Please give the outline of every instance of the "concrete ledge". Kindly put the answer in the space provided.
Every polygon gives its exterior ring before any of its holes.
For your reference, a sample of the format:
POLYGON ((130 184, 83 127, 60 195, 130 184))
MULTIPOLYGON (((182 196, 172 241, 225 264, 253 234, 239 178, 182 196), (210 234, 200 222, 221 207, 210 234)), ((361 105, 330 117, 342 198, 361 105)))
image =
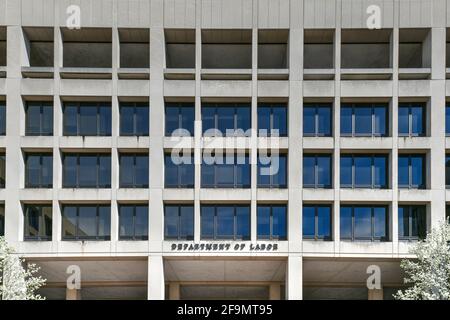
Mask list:
POLYGON ((305 80, 304 82, 303 80, 303 96, 306 97, 334 97, 335 95, 335 81, 326 80, 316 81, 309 80, 305 80))
POLYGON ((80 203, 94 203, 99 201, 107 203, 111 203, 112 195, 112 189, 100 189, 84 188, 80 189, 64 188, 60 188, 62 189, 57 189, 58 199, 66 203, 71 203, 75 202, 80 203))
POLYGON ((36 150, 37 149, 51 149, 53 148, 54 138, 53 136, 23 136, 21 137, 20 138, 20 144, 21 148, 26 149, 28 149, 27 148, 36 150))
POLYGON ((181 148, 186 149, 191 149, 195 146, 193 137, 164 137, 163 140, 164 138, 163 146, 164 144, 164 149, 181 148))
POLYGON ((431 97, 431 80, 400 80, 398 84, 399 97, 431 97))
POLYGON ((306 80, 334 80, 335 78, 335 69, 304 69, 303 72, 303 79, 306 80))
POLYGON ((333 202, 335 197, 335 193, 333 189, 321 189, 307 188, 303 188, 302 195, 303 202, 304 201, 311 201, 318 202, 316 201, 328 203, 333 202))
POLYGON ((6 95, 6 79, 4 79, 0 77, 0 95, 6 95))
POLYGON ((401 202, 419 202, 423 203, 430 202, 432 199, 432 194, 431 190, 408 189, 400 189, 402 188, 398 189, 398 201, 401 202))
POLYGON ((165 68, 164 71, 164 78, 170 80, 195 80, 195 68, 165 68))
POLYGON ((173 201, 175 202, 180 201, 193 202, 194 200, 194 189, 181 189, 172 188, 174 189, 167 188, 163 190, 163 201, 168 202, 173 201))
POLYGON ((392 202, 393 193, 391 189, 369 189, 363 188, 359 189, 341 188, 340 191, 340 201, 350 203, 378 203, 382 202, 387 204, 392 202))
POLYGON ((53 78, 54 76, 54 68, 52 67, 32 67, 24 66, 21 68, 22 72, 22 77, 27 78, 53 78))
POLYGON ((148 68, 119 68, 117 71, 119 80, 120 79, 131 79, 146 80, 150 79, 150 69, 148 68))
POLYGON ((135 79, 137 80, 119 80, 117 84, 117 88, 118 96, 123 97, 129 96, 138 97, 144 97, 148 98, 150 94, 150 90, 149 81, 147 80, 135 79))
POLYGON ((349 149, 364 149, 371 150, 388 149, 392 149, 393 141, 391 137, 340 137, 340 150, 349 149))
POLYGON ((341 80, 388 80, 392 79, 392 75, 393 71, 392 68, 382 68, 378 69, 364 68, 359 69, 341 69, 341 80))
POLYGON ((139 201, 146 202, 148 203, 150 196, 150 192, 148 188, 135 188, 131 189, 127 188, 121 188, 116 190, 116 197, 118 202, 123 201, 139 201))
POLYGON ((139 136, 119 136, 116 141, 117 145, 117 148, 128 149, 136 149, 149 148, 150 146, 150 138, 146 136, 145 137, 139 136))
POLYGON ((86 79, 85 80, 79 79, 62 79, 60 83, 60 96, 68 96, 75 97, 82 96, 103 97, 112 97, 112 80, 86 79))
POLYGON ((204 203, 243 203, 250 204, 251 198, 251 189, 240 189, 226 188, 210 189, 206 189, 202 188, 200 191, 200 200, 204 203))
MULTIPOLYGON (((85 137, 81 136, 63 136, 59 138, 59 147, 62 149, 78 149, 91 148, 94 153, 94 150, 100 150, 105 149, 107 150, 112 148, 112 137, 102 137, 92 136, 94 137, 88 136, 85 137)), ((91 150, 85 150, 86 152, 91 150)))
POLYGON ((271 80, 260 80, 262 81, 258 81, 258 98, 265 97, 282 97, 287 99, 289 95, 289 82, 284 80, 277 80, 279 81, 271 80))
POLYGON ((49 188, 50 189, 40 189, 29 188, 25 189, 20 189, 19 192, 19 197, 20 201, 26 202, 29 201, 47 201, 52 202, 53 196, 53 189, 49 188))
POLYGON ((361 256, 368 255, 372 256, 375 254, 381 255, 389 257, 392 257, 393 251, 393 242, 377 242, 353 241, 355 242, 347 241, 340 241, 339 243, 340 251, 340 255, 350 255, 356 257, 359 255, 361 256))
POLYGON ((204 80, 251 80, 252 76, 252 69, 201 69, 201 79, 204 80))
POLYGON ((60 68, 60 77, 63 79, 112 79, 112 68, 85 68, 79 67, 81 68, 69 67, 60 68))
POLYGON ((349 80, 341 82, 341 96, 344 97, 392 97, 393 93, 393 86, 392 81, 388 80, 368 80, 354 81, 349 80))
POLYGON ((28 78, 21 80, 21 92, 23 96, 43 96, 45 95, 50 96, 54 96, 54 79, 40 79, 28 78))
POLYGON ((335 250, 335 243, 334 241, 314 240, 303 239, 302 244, 302 251, 304 255, 311 254, 315 255, 320 254, 334 254, 335 250))
POLYGON ((430 149, 431 143, 431 137, 399 137, 398 140, 398 148, 401 149, 430 149))
POLYGON ((285 203, 289 200, 289 192, 287 188, 283 189, 275 188, 258 188, 256 192, 257 200, 257 201, 261 202, 268 201, 272 203, 276 202, 280 202, 285 203))
POLYGON ((304 136, 302 142, 303 140, 303 149, 308 149, 308 151, 319 150, 330 150, 334 149, 334 141, 335 141, 333 137, 306 137, 304 136))
POLYGON ((431 75, 431 68, 400 68, 399 71, 399 78, 400 80, 409 79, 429 79, 431 75))
POLYGON ((201 91, 203 97, 245 97, 250 98, 252 95, 252 81, 240 80, 201 80, 201 91))
POLYGON ((194 97, 195 95, 195 81, 193 80, 164 80, 164 86, 163 88, 165 97, 194 97))
POLYGON ((288 80, 289 78, 289 69, 258 69, 257 73, 258 75, 258 80, 288 80))

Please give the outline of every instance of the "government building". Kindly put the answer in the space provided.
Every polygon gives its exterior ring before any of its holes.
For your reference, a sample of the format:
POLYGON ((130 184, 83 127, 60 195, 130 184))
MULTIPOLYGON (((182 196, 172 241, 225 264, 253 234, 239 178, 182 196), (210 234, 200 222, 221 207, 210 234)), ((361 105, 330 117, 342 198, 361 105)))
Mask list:
POLYGON ((266 299, 270 300, 347 299, 389 299, 404 286, 400 261, 411 256, 410 249, 434 227, 445 220, 450 204, 450 81, 450 0, 0 0, 0 234, 28 261, 38 264, 47 283, 39 292, 48 299, 266 299))

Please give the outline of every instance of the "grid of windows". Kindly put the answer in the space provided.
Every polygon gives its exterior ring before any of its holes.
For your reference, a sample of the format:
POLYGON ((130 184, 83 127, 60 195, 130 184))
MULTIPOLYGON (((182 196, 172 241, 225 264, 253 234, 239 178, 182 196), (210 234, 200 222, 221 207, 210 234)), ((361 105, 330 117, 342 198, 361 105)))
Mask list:
POLYGON ((63 188, 111 188, 111 155, 109 154, 65 153, 63 156, 63 188))
POLYGON ((65 136, 111 136, 111 126, 112 122, 111 117, 111 102, 69 102, 64 103, 63 114, 63 132, 65 136))
POLYGON ((406 155, 402 154, 398 156, 398 184, 399 188, 423 189, 426 187, 425 172, 425 155, 418 154, 406 155))
POLYGON ((174 157, 170 154, 165 154, 165 188, 194 188, 194 159, 193 155, 174 157))
POLYGON ((164 235, 166 240, 193 240, 194 236, 194 209, 193 205, 164 205, 164 235))
POLYGON ((138 204, 120 204, 119 207, 119 240, 148 240, 148 218, 149 216, 148 205, 138 204))
POLYGON ((193 103, 167 103, 165 109, 165 136, 194 136, 195 110, 193 103))
POLYGON ((28 136, 49 136, 53 135, 53 106, 52 102, 27 102, 26 107, 26 123, 25 134, 28 136))
POLYGON ((352 206, 344 205, 340 207, 340 236, 341 240, 362 241, 389 241, 389 231, 388 208, 385 206, 352 206))
POLYGON ((258 115, 258 136, 275 136, 283 137, 287 136, 287 108, 286 104, 260 104, 257 111, 258 115))
POLYGON ((332 226, 331 219, 331 205, 317 205, 303 204, 303 239, 324 240, 332 240, 331 231, 332 226))
POLYGON ((244 154, 238 154, 228 155, 224 154, 222 155, 213 155, 210 157, 204 157, 201 169, 201 184, 202 188, 250 188, 250 169, 249 156, 244 154))
POLYGON ((357 154, 349 155, 345 154, 341 155, 340 164, 340 183, 342 188, 374 188, 379 189, 388 187, 387 177, 388 167, 388 159, 386 155, 369 155, 357 154))
POLYGON ((62 206, 61 210, 62 214, 62 240, 110 240, 111 216, 111 209, 110 205, 76 205, 68 204, 62 206))
POLYGON ((287 188, 287 154, 261 154, 258 156, 257 175, 257 182, 259 188, 287 188))
POLYGON ((39 204, 24 204, 24 241, 52 241, 52 204, 45 205, 39 204))
POLYGON ((303 132, 304 136, 323 136, 325 137, 332 136, 332 109, 331 104, 308 104, 304 104, 303 111, 303 132))
POLYGON ((120 136, 149 136, 149 107, 148 103, 144 102, 120 102, 120 136))
POLYGON ((203 134, 209 136, 241 136, 248 135, 247 132, 251 127, 251 109, 249 104, 202 104, 202 124, 203 134))
POLYGON ((257 238, 260 240, 287 240, 287 209, 286 205, 258 205, 257 210, 257 238))
POLYGON ((303 186, 306 188, 331 188, 332 172, 332 162, 331 155, 324 154, 310 155, 303 155, 303 186))
POLYGON ((401 103, 398 108, 398 132, 399 136, 426 136, 426 111, 424 103, 401 103))
POLYGON ((120 188, 148 188, 149 184, 149 158, 148 154, 136 153, 131 154, 129 153, 123 153, 119 155, 120 169, 120 177, 119 182, 120 188))
POLYGON ((45 153, 39 154, 33 153, 29 153, 25 155, 25 188, 52 188, 53 182, 53 157, 51 153, 45 153))
POLYGON ((344 104, 341 105, 341 119, 340 123, 342 136, 388 136, 388 108, 387 104, 344 104))
POLYGON ((225 205, 201 205, 201 239, 204 240, 210 239, 211 240, 250 240, 250 206, 246 205, 237 205, 233 206, 225 205))

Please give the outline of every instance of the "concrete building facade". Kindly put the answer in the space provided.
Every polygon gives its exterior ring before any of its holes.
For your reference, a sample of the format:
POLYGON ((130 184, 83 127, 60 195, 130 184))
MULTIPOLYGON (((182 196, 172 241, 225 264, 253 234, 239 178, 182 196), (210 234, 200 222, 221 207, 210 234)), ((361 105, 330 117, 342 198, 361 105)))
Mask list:
MULTIPOLYGON (((424 227, 427 231, 445 219, 450 194, 446 187, 446 155, 450 147, 446 122, 446 105, 449 89, 450 0, 39 0, 0 0, 0 104, 5 108, 5 133, 0 138, 0 150, 4 157, 4 188, 0 189, 5 238, 23 256, 41 266, 48 283, 41 293, 51 299, 376 299, 389 298, 403 284, 399 263, 424 227), (210 141, 201 134, 204 105, 248 104, 251 128, 257 130, 260 105, 281 104, 287 108, 287 135, 275 138, 252 135, 243 138, 243 147, 232 137, 217 138, 210 141), (201 151, 226 144, 247 154, 250 162, 250 187, 203 187, 201 151), (249 238, 207 238, 203 232, 202 208, 209 205, 249 207, 249 238), (97 182, 109 171, 111 181, 100 187, 68 186, 64 181, 68 154, 108 154, 110 170, 97 175, 97 182), (110 105, 110 128, 94 134, 81 134, 83 120, 76 122, 75 133, 68 134, 65 113, 68 105, 85 103, 110 105), (258 181, 258 153, 272 142, 287 159, 286 187, 263 187, 258 181), (165 154, 179 147, 190 150, 195 161, 192 187, 167 188, 165 154), (175 140, 166 134, 168 104, 191 103, 196 124, 194 135, 175 140), (62 215, 67 206, 96 206, 95 220, 78 220, 81 214, 77 211, 74 225, 96 223, 96 238, 67 238, 62 215), (119 212, 122 205, 148 206, 148 237, 123 239, 119 212), (164 209, 170 205, 185 205, 193 207, 193 235, 181 240, 168 237, 164 209), (146 154, 149 174, 148 185, 128 187, 121 186, 122 154, 146 154), (285 205, 286 238, 260 237, 259 206, 285 205), (148 105, 148 135, 122 135, 122 103, 148 105), (330 186, 306 185, 305 157, 313 155, 328 155, 330 186), (29 154, 51 155, 51 184, 28 186, 32 168, 27 167, 29 154), (305 108, 321 105, 331 106, 329 134, 310 134, 305 108), (40 104, 39 115, 45 119, 43 105, 51 105, 53 123, 48 134, 30 133, 30 104, 40 104), (320 214, 312 214, 313 237, 305 236, 305 207, 329 207, 329 237, 319 237, 320 214), (49 207, 47 217, 39 212, 39 230, 46 222, 47 237, 30 237, 28 206, 49 207), (381 269, 381 287, 368 287, 366 282, 373 264, 381 269), (67 287, 66 280, 79 267, 82 287, 67 287), (108 222, 99 227, 101 206, 108 207, 108 222), (361 155, 373 162, 359 172, 358 162, 361 155), (81 20, 80 29, 68 29, 76 20, 78 7, 81 20), (379 17, 381 29, 369 30, 368 25, 379 17), (381 173, 375 163, 381 154, 384 158, 381 173), (343 158, 353 159, 349 167, 343 167, 343 158), (368 175, 369 185, 356 181, 368 175), (378 106, 384 108, 378 118, 378 106)), ((97 156, 97 169, 103 165, 97 156)))

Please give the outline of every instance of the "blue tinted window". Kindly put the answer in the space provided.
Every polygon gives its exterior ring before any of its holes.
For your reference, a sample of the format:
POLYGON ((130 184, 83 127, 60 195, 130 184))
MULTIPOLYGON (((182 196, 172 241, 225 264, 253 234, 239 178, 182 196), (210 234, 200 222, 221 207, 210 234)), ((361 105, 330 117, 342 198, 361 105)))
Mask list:
POLYGON ((410 133, 410 129, 409 124, 410 126, 409 115, 410 115, 409 106, 401 105, 398 108, 398 132, 400 136, 408 136, 410 133))
POLYGON ((398 206, 398 231, 400 240, 412 240, 425 239, 427 230, 426 223, 426 206, 398 206))
POLYGON ((25 186, 28 188, 51 188, 52 184, 53 174, 52 176, 53 168, 53 161, 52 154, 26 154, 26 177, 25 186))
POLYGON ((164 210, 164 225, 165 239, 170 240, 192 240, 194 235, 194 207, 191 205, 165 205, 164 210))
POLYGON ((372 234, 371 227, 371 208, 369 207, 355 207, 354 210, 354 235, 355 239, 370 239, 372 234))
POLYGON ((303 205, 303 239, 314 239, 331 240, 331 207, 327 205, 303 205))
POLYGON ((353 173, 353 160, 352 156, 341 156, 340 161, 340 181, 341 187, 348 187, 353 185, 353 179, 352 181, 353 173))
POLYGON ((138 103, 129 102, 125 103, 120 103, 120 135, 125 136, 149 136, 149 108, 148 103, 138 103))
MULTIPOLYGON (((218 130, 222 136, 226 136, 229 130, 228 134, 237 135, 239 131, 246 133, 247 130, 251 128, 251 110, 249 105, 245 104, 208 104, 203 106, 202 107, 202 124, 203 134, 210 129, 214 129, 218 130)), ((211 135, 210 131, 207 135, 211 135)))
POLYGON ((82 103, 66 103, 64 106, 64 135, 93 136, 106 136, 111 135, 111 103, 84 102, 82 103))
POLYGON ((399 104, 399 136, 424 136, 426 127, 426 117, 425 108, 424 104, 418 103, 411 104, 399 104))
POLYGON ((25 204, 24 207, 24 240, 41 241, 51 241, 52 237, 52 205, 43 205, 25 204))
POLYGON ((303 172, 304 177, 303 179, 304 187, 327 188, 331 187, 331 156, 327 155, 316 155, 312 156, 308 155, 303 157, 303 165, 304 163, 303 172))
POLYGON ((26 110, 26 135, 43 136, 53 135, 53 107, 51 102, 28 102, 26 110))
POLYGON ((383 104, 379 104, 375 105, 371 104, 344 104, 341 108, 341 135, 346 136, 386 136, 388 132, 387 123, 388 116, 387 105, 383 104))
POLYGON ((257 171, 258 187, 265 188, 286 188, 287 184, 287 156, 283 154, 274 154, 273 156, 269 155, 258 155, 258 166, 257 171))
POLYGON ((195 135, 194 134, 195 112, 194 103, 171 103, 166 105, 165 114, 165 128, 166 136, 178 135, 191 136, 195 135), (179 129, 183 129, 183 133, 179 132, 175 134, 174 132, 179 129))
POLYGON ((172 154, 165 154, 165 188, 192 188, 194 185, 194 159, 192 155, 188 155, 187 157, 181 157, 175 161, 172 158, 172 154))
POLYGON ((408 188, 425 188, 425 159, 424 155, 399 155, 398 160, 398 181, 399 187, 408 188))
POLYGON ((352 239, 352 233, 353 225, 352 227, 353 222, 352 215, 352 208, 350 207, 341 206, 340 211, 340 238, 343 239, 352 239))
POLYGON ((341 113, 340 117, 341 117, 340 121, 340 125, 341 135, 352 135, 353 131, 353 110, 351 106, 342 105, 341 109, 341 113))
POLYGON ((306 187, 313 187, 316 185, 315 172, 316 159, 315 156, 304 156, 303 159, 303 186, 306 187))
POLYGON ((331 129, 332 125, 331 123, 332 119, 331 110, 331 104, 305 104, 303 111, 303 132, 305 136, 331 136, 331 129))
POLYGON ((354 158, 354 176, 355 186, 360 187, 370 187, 372 184, 372 179, 371 175, 372 171, 372 160, 370 157, 358 156, 354 158))
POLYGON ((262 105, 258 107, 258 136, 287 136, 287 109, 286 105, 262 105))
POLYGON ((111 156, 108 154, 65 154, 63 160, 63 188, 110 188, 111 184, 111 156))
POLYGON ((389 228, 387 207, 383 206, 341 206, 340 215, 341 239, 346 240, 351 240, 388 241, 388 232, 389 228))
MULTIPOLYGON (((201 184, 203 188, 214 188, 218 187, 223 188, 250 188, 250 170, 249 156, 241 154, 228 155, 224 153, 223 155, 217 155, 216 159, 216 163, 211 164, 205 161, 202 163, 201 184)), ((212 155, 213 159, 214 155, 212 155)))
POLYGON ((119 240, 148 240, 148 205, 119 205, 119 240))
POLYGON ((201 208, 201 239, 226 240, 246 240, 250 239, 250 206, 225 206, 219 205, 215 206, 209 205, 203 205, 201 208))
POLYGON ((445 162, 446 172, 445 177, 446 175, 446 183, 447 189, 450 185, 450 156, 448 155, 447 154, 445 162))
POLYGON ((287 225, 286 221, 287 217, 287 213, 286 206, 282 206, 268 205, 265 206, 259 205, 257 211, 257 223, 258 239, 265 240, 263 239, 272 240, 287 240, 287 225))
POLYGON ((450 105, 446 105, 445 114, 445 121, 446 135, 449 135, 450 133, 450 105))
POLYGON ((6 133, 6 106, 4 102, 0 102, 0 135, 5 135, 6 133))
POLYGON ((354 108, 355 126, 355 135, 371 135, 372 133, 372 108, 368 107, 359 106, 359 107, 354 108))
POLYGON ((387 175, 388 165, 387 156, 381 155, 347 155, 345 156, 341 156, 341 187, 370 188, 386 188, 388 184, 387 179, 387 175))
POLYGON ((373 109, 373 119, 374 123, 373 134, 375 135, 386 136, 387 134, 387 130, 386 126, 387 120, 387 108, 384 106, 375 106, 373 109))
POLYGON ((149 184, 149 159, 148 154, 121 154, 119 159, 120 163, 120 188, 147 188, 149 184))
POLYGON ((62 236, 63 240, 110 240, 110 206, 104 205, 81 205, 77 206, 73 205, 64 205, 62 208, 62 236))

